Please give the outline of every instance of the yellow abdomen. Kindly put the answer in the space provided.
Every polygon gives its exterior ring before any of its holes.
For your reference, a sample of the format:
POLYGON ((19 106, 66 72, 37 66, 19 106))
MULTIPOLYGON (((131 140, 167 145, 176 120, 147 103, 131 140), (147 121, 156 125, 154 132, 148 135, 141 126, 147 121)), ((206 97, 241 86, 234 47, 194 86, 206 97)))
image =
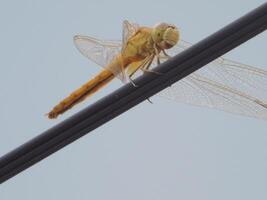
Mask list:
POLYGON ((73 92, 67 97, 64 99, 52 109, 53 110, 48 113, 48 118, 53 119, 57 117, 58 115, 63 113, 71 108, 78 103, 84 100, 85 98, 90 96, 96 92, 101 88, 104 86, 114 78, 113 74, 107 70, 103 70, 96 76, 92 79, 90 80, 78 89, 73 92))

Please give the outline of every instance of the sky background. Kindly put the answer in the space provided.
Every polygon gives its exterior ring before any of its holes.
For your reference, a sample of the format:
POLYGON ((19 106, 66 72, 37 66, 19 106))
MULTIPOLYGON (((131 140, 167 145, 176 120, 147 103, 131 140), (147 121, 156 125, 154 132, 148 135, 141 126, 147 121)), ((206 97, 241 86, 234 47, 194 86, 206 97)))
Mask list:
MULTIPOLYGON (((153 98, 154 104, 144 102, 25 171, 0 186, 0 200, 7 200, 48 200, 86 200, 90 199, 99 200, 149 200, 172 199, 195 200, 248 200, 252 199, 263 200, 267 199, 267 125, 266 121, 230 114, 224 112, 182 104, 159 98, 153 98)), ((143 1, 139 0, 131 1, 98 1, 82 0, 68 1, 40 0, 8 1, 0 0, 0 53, 1 57, 0 62, 0 156, 20 145, 94 102, 122 85, 119 81, 115 81, 96 95, 55 120, 48 120, 44 115, 60 100, 89 79, 101 69, 81 55, 73 45, 72 38, 75 34, 89 35, 105 39, 121 39, 121 22, 125 19, 151 27, 158 22, 166 22, 175 24, 181 29, 181 37, 185 40, 195 43, 266 1, 260 0, 204 0, 200 1, 186 0, 143 1)), ((266 49, 267 34, 265 32, 227 54, 225 57, 262 68, 267 70, 266 49)))

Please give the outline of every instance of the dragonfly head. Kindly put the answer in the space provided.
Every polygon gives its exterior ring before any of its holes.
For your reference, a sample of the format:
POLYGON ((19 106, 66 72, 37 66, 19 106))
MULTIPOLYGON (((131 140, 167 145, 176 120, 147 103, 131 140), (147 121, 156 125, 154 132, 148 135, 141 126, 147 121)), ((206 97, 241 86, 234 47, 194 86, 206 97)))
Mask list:
POLYGON ((178 29, 174 26, 166 23, 162 23, 155 25, 155 26, 152 31, 152 38, 159 48, 164 49, 168 49, 176 45, 179 39, 179 33, 178 29))

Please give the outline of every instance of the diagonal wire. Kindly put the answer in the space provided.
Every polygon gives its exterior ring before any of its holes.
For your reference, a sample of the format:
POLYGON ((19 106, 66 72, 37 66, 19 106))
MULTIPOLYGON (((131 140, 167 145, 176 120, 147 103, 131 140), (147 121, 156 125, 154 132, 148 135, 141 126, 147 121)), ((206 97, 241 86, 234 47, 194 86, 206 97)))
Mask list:
POLYGON ((0 158, 0 183, 2 183, 67 145, 71 143, 105 123, 169 86, 176 82, 222 55, 267 29, 267 3, 266 3, 255 9, 194 45, 155 68, 154 69, 164 74, 159 76, 152 73, 145 74, 134 81, 140 87, 133 87, 130 83, 124 86, 88 107, 36 137, 5 155, 0 158))

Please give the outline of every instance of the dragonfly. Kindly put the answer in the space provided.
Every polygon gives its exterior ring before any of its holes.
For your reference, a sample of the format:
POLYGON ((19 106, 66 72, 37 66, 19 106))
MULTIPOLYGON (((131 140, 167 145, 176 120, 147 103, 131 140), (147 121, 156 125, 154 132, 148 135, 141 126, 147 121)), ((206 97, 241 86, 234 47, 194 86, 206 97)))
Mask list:
MULTIPOLYGON (((167 60, 171 57, 180 53, 191 46, 192 44, 181 39, 179 30, 173 25, 165 23, 160 23, 152 27, 144 27, 126 20, 123 22, 122 41, 118 40, 103 40, 88 36, 78 35, 74 36, 74 44, 81 53, 95 63, 103 67, 102 71, 89 81, 60 102, 48 113, 48 118, 52 119, 63 113, 88 97, 92 95, 109 83, 115 77, 119 79, 124 83, 130 82, 133 86, 138 87, 134 82, 133 77, 139 70, 143 73, 153 73, 162 75, 152 69, 153 67, 167 60)), ((217 109, 231 113, 267 120, 267 72, 265 70, 221 57, 220 57, 205 66, 189 75, 160 92, 156 95, 178 102, 217 109)))

